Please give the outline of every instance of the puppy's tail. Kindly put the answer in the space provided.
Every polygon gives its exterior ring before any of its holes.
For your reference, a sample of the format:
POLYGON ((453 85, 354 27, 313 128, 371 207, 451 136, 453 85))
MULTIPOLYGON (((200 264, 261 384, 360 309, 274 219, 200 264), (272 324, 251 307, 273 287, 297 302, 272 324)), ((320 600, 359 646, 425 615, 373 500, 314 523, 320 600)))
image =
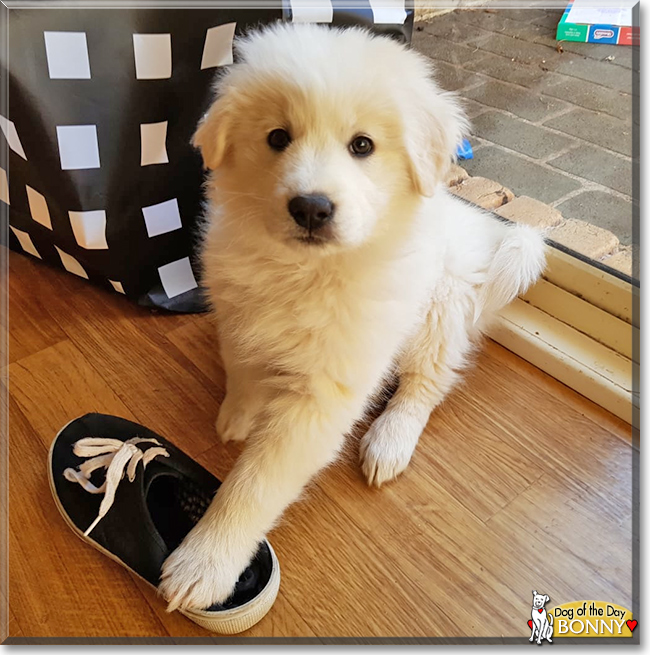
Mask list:
POLYGON ((526 225, 508 225, 489 266, 486 279, 480 290, 475 312, 474 320, 476 323, 482 314, 492 314, 509 303, 535 283, 545 269, 545 245, 543 233, 539 230, 526 225))

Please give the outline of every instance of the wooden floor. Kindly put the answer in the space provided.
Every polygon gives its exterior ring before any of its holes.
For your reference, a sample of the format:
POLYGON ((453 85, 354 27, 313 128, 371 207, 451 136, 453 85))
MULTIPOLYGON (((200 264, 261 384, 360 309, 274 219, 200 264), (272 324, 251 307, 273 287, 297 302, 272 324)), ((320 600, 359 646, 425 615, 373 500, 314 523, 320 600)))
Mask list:
MULTIPOLYGON (((494 343, 488 341, 467 381, 434 413, 408 470, 398 480, 379 490, 367 488, 356 463, 358 435, 352 437, 344 459, 323 473, 270 536, 282 566, 282 584, 277 602, 267 617, 244 636, 267 637, 493 637, 526 635, 533 588, 552 597, 549 606, 573 600, 596 599, 631 607, 631 443, 629 427, 494 343)), ((118 294, 94 288, 86 282, 13 252, 10 259, 10 438, 9 631, 15 637, 113 637, 210 636, 178 613, 167 614, 161 601, 145 584, 74 536, 61 519, 51 497, 46 474, 47 449, 56 432, 71 419, 90 410, 111 413, 141 422, 170 439, 221 478, 227 473, 238 453, 238 446, 223 446, 212 429, 224 388, 224 375, 216 354, 215 339, 206 316, 165 316, 135 307, 118 294)))

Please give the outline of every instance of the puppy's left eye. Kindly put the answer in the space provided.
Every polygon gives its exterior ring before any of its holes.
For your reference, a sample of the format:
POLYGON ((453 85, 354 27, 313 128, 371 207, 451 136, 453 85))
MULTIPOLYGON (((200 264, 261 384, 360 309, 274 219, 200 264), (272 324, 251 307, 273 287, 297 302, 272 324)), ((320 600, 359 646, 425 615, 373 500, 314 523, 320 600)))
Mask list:
POLYGON ((349 149, 352 154, 358 157, 365 157, 371 154, 374 149, 373 141, 369 137, 363 136, 357 136, 349 143, 349 149))
POLYGON ((285 129, 274 129, 268 134, 267 141, 269 145, 272 149, 280 152, 286 149, 291 142, 291 136, 285 129))

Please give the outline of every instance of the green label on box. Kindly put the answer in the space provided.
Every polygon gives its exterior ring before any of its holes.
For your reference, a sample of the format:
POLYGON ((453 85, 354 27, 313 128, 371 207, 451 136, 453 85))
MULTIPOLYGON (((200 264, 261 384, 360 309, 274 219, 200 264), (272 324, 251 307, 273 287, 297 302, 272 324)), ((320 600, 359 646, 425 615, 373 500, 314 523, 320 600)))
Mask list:
POLYGON ((559 23, 556 36, 557 40, 577 41, 586 42, 588 33, 588 25, 566 23, 564 20, 559 23))

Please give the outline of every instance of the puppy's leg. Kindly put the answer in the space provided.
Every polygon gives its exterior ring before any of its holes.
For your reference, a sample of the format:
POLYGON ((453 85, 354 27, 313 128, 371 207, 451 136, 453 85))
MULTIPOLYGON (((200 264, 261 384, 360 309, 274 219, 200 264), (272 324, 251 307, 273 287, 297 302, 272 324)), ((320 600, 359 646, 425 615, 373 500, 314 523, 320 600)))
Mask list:
POLYGON ((264 372, 258 369, 244 365, 238 361, 228 343, 224 341, 221 350, 222 359, 226 373, 226 395, 220 407, 216 425, 217 432, 224 443, 231 441, 243 441, 248 436, 252 429, 256 418, 264 405, 266 394, 261 382, 264 372))
POLYGON ((238 578, 253 556, 260 542, 289 504, 296 499, 309 479, 334 458, 342 445, 344 435, 362 412, 367 394, 355 394, 342 385, 321 381, 318 394, 284 391, 270 401, 259 423, 260 428, 250 435, 247 445, 204 516, 164 564, 160 591, 169 602, 169 610, 177 608, 206 608, 229 597, 238 578))
POLYGON ((256 419, 264 404, 265 396, 264 390, 261 384, 262 372, 248 367, 238 367, 230 370, 227 374, 227 390, 226 395, 220 407, 216 423, 216 429, 223 443, 230 441, 241 441, 245 440, 253 428, 256 419))
POLYGON ((406 468, 432 410, 440 404, 457 380, 471 347, 471 342, 468 330, 468 316, 471 310, 461 294, 456 297, 432 306, 420 330, 408 345, 399 363, 400 379, 398 389, 385 410, 374 422, 360 443, 360 459, 363 471, 369 484, 379 485, 394 478, 406 468))

